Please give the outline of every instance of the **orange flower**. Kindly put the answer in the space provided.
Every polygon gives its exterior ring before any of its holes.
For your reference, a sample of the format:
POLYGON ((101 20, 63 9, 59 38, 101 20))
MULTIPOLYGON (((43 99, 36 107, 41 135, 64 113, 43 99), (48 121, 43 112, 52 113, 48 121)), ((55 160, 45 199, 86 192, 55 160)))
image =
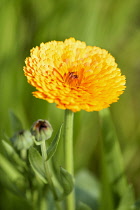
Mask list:
POLYGON ((104 108, 109 107, 110 104, 117 101, 119 96, 122 94, 125 87, 125 76, 122 76, 119 68, 117 68, 114 57, 110 55, 107 51, 98 47, 93 46, 86 46, 85 42, 78 41, 73 38, 69 38, 64 41, 53 41, 46 43, 41 43, 40 47, 36 47, 31 50, 31 56, 25 59, 26 66, 24 68, 25 75, 27 76, 28 81, 32 86, 36 87, 37 91, 32 93, 35 97, 46 100, 51 103, 56 103, 58 108, 71 110, 74 112, 82 110, 91 111, 98 111, 104 108))

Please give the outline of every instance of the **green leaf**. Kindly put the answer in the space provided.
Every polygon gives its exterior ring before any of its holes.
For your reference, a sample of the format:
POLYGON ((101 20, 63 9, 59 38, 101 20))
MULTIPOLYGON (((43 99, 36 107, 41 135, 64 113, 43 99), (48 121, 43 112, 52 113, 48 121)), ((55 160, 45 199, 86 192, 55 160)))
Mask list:
POLYGON ((61 133, 62 127, 63 124, 62 124, 59 129, 54 139, 51 143, 47 151, 47 160, 48 160, 55 154, 59 141, 61 133))
POLYGON ((123 195, 126 191, 128 186, 127 183, 125 174, 125 170, 123 162, 123 158, 121 152, 120 146, 119 143, 115 129, 114 125, 111 118, 109 109, 105 109, 101 111, 100 110, 99 114, 101 122, 102 141, 103 143, 104 158, 106 161, 106 165, 105 165, 107 169, 109 178, 109 182, 112 184, 114 189, 119 196, 123 195))
POLYGON ((15 166, 1 154, 0 155, 0 167, 7 175, 11 181, 13 181, 19 179, 19 178, 22 179, 23 177, 22 173, 19 172, 16 167, 13 167, 15 166))
POLYGON ((15 133, 19 131, 24 129, 23 128, 23 127, 21 122, 19 118, 11 111, 10 112, 10 116, 11 128, 14 134, 15 133))
MULTIPOLYGON (((99 112, 101 126, 102 140, 101 145, 101 149, 102 170, 101 174, 103 175, 102 178, 102 184, 104 191, 102 190, 102 209, 106 208, 104 207, 110 204, 110 208, 107 208, 112 210, 112 204, 114 207, 114 202, 113 197, 118 197, 118 199, 123 199, 123 198, 125 194, 128 190, 128 185, 125 173, 125 169, 122 156, 120 147, 115 127, 111 118, 110 112, 109 109, 105 109, 99 112)), ((133 201, 134 204, 134 202, 133 198, 134 198, 133 192, 132 191, 129 195, 133 201)))
MULTIPOLYGON (((84 204, 88 206, 92 209, 97 210, 99 205, 100 199, 100 186, 99 182, 95 176, 89 171, 85 169, 82 169, 76 174, 75 179, 75 186, 76 200, 80 202, 82 201, 84 204)), ((81 207, 82 209, 82 206, 81 207)))
POLYGON ((73 190, 74 184, 73 178, 71 174, 67 172, 64 168, 60 167, 60 176, 61 184, 63 188, 63 195, 66 196, 73 190))
POLYGON ((78 207, 78 208, 75 209, 77 210, 92 210, 89 206, 82 202, 79 202, 78 207))
POLYGON ((119 210, 136 210, 134 203, 134 195, 132 186, 129 186, 127 191, 126 192, 123 196, 120 202, 120 204, 118 208, 116 209, 119 210))
POLYGON ((46 174, 45 176, 45 171, 43 163, 43 160, 39 152, 33 147, 32 146, 29 150, 29 161, 31 165, 32 168, 37 176, 45 183, 47 183, 46 174))
POLYGON ((12 146, 13 145, 11 145, 7 142, 4 140, 2 140, 2 144, 4 148, 7 153, 8 157, 11 159, 20 166, 25 167, 26 167, 26 166, 25 162, 21 159, 12 146))
POLYGON ((11 180, 8 175, 8 174, 4 172, 4 171, 0 169, 0 178, 2 182, 2 185, 8 189, 10 191, 18 196, 24 196, 26 189, 26 183, 24 179, 19 178, 15 180, 11 180), (20 185, 19 183, 20 181, 20 185))

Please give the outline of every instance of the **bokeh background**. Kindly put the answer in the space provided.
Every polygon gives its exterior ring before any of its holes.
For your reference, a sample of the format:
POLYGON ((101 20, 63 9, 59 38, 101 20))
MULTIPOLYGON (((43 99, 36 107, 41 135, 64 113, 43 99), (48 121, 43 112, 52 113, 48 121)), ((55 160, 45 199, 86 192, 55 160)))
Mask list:
MULTIPOLYGON (((121 148, 123 155, 128 181, 133 184, 136 197, 138 200, 140 196, 140 101, 140 0, 134 0, 69 0, 1 0, 0 3, 0 93, 0 131, 1 139, 5 132, 10 134, 9 111, 13 110, 19 117, 22 121, 25 128, 29 128, 36 119, 48 119, 51 123, 54 129, 54 133, 63 121, 63 110, 57 109, 54 104, 49 104, 48 102, 34 98, 31 93, 35 89, 28 84, 23 72, 24 60, 29 54, 31 48, 36 46, 43 42, 54 40, 63 40, 70 37, 74 37, 87 43, 87 45, 98 46, 107 50, 115 57, 119 67, 126 76, 127 80, 127 88, 117 103, 112 104, 110 108, 113 121, 115 125, 121 148)), ((91 173, 95 174, 98 179, 99 175, 99 164, 100 156, 98 152, 99 127, 98 112, 93 112, 89 113, 82 111, 75 114, 74 141, 75 167, 75 173, 84 168, 88 168, 91 173)), ((20 206, 21 203, 7 191, 1 183, 1 195, 0 202, 3 209, 14 209, 16 205, 20 206), (3 204, 8 199, 9 204, 3 204), (14 203, 13 199, 18 201, 14 203)), ((60 151, 60 160, 62 155, 60 151)), ((62 146, 60 142, 60 150, 62 146)))

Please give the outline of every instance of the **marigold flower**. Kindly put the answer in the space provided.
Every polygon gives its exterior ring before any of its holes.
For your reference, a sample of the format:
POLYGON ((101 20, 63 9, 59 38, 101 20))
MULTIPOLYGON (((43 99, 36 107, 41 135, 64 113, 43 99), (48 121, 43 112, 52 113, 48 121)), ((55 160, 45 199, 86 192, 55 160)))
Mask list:
POLYGON ((47 140, 51 137, 53 130, 51 124, 46 120, 38 119, 40 120, 35 121, 32 126, 31 128, 31 132, 33 136, 34 136, 36 141, 42 141, 47 140))
POLYGON ((36 87, 37 91, 32 93, 35 97, 46 100, 50 103, 56 103, 58 108, 71 110, 74 112, 82 110, 91 111, 98 111, 102 109, 110 106, 110 104, 117 101, 119 96, 122 94, 125 88, 125 76, 122 76, 120 70, 117 65, 113 56, 109 54, 106 50, 98 47, 92 46, 86 46, 85 42, 78 41, 73 38, 69 38, 64 41, 53 41, 45 43, 41 43, 40 47, 36 47, 31 50, 31 56, 25 59, 26 66, 24 67, 24 71, 28 81, 32 86, 36 87))
POLYGON ((33 138, 33 137, 30 131, 26 130, 20 130, 19 132, 15 133, 13 137, 10 139, 12 142, 14 146, 17 150, 29 149, 33 144, 34 143, 33 138))

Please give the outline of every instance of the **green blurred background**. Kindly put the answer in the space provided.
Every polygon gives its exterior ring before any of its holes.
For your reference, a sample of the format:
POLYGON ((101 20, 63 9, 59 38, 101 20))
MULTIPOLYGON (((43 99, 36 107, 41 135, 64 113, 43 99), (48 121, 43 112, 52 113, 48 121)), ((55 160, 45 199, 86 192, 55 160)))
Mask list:
MULTIPOLYGON (((63 110, 56 109, 55 104, 50 104, 45 101, 34 98, 31 93, 35 89, 28 84, 23 72, 24 60, 29 54, 31 48, 41 44, 41 42, 46 42, 52 40, 63 40, 70 37, 74 37, 87 43, 87 45, 98 46, 107 50, 115 57, 119 67, 126 76, 127 80, 127 88, 124 93, 120 98, 119 102, 111 105, 111 109, 112 118, 116 128, 123 154, 127 177, 129 182, 133 184, 137 200, 140 195, 140 135, 140 97, 140 1, 138 0, 59 0, 0 0, 0 89, 1 93, 0 100, 0 132, 1 138, 5 132, 10 133, 9 112, 11 109, 19 116, 23 123, 25 128, 29 128, 35 120, 42 118, 50 121, 55 131, 63 121, 63 110)), ((100 157, 98 151, 99 127, 98 112, 93 112, 89 113, 82 111, 75 114, 74 141, 75 167, 76 172, 83 168, 87 168, 98 177, 99 175, 99 161, 100 157)), ((0 203, 4 203, 8 196, 10 203, 10 196, 2 186, 0 203)), ((59 154, 61 160, 62 154, 59 154)), ((59 147, 62 147, 61 142, 59 147)), ((6 210, 10 207, 7 206, 6 210)))

